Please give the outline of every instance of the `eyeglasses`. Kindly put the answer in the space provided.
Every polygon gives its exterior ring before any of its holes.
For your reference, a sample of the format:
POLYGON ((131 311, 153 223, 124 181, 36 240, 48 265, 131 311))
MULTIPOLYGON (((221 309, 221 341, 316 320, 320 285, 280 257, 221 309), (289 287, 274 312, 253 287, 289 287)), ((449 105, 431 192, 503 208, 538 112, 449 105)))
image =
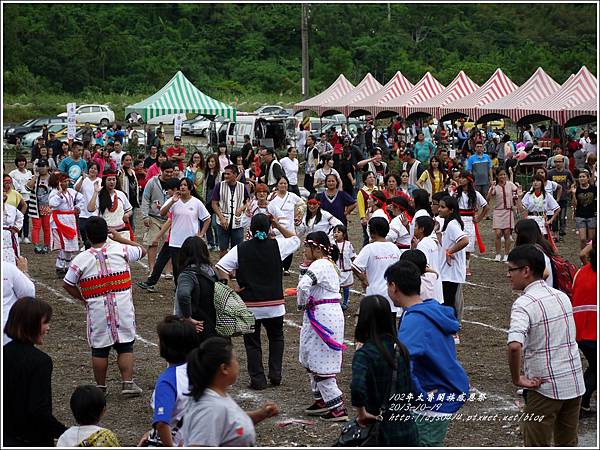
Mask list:
POLYGON ((509 268, 508 267, 507 272, 510 273, 517 270, 520 270, 526 267, 527 266, 519 266, 521 267, 509 268))

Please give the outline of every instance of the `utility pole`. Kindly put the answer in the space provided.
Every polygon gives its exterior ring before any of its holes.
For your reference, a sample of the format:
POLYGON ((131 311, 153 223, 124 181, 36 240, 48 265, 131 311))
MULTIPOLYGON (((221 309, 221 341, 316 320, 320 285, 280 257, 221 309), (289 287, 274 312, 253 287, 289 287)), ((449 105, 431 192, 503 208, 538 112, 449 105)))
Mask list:
POLYGON ((391 21, 391 3, 387 3, 387 20, 389 24, 391 21))
POLYGON ((308 35, 309 29, 308 25, 309 15, 309 4, 303 2, 302 7, 301 29, 302 51, 302 92, 303 100, 309 99, 309 64, 308 41, 308 35))

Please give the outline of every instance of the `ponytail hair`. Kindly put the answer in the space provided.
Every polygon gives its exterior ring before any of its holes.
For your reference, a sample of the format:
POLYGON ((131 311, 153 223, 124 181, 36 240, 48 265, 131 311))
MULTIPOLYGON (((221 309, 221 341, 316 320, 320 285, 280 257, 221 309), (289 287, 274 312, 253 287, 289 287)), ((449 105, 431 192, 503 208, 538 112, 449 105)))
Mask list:
POLYGON ((189 395, 193 397, 196 402, 200 399, 209 385, 211 385, 222 364, 230 365, 233 355, 233 347, 230 340, 222 337, 210 337, 204 341, 201 345, 190 352, 187 359, 187 371, 189 382, 190 391, 189 395))
POLYGON ((271 224, 269 218, 266 214, 258 213, 252 217, 250 227, 250 231, 253 237, 257 238, 259 240, 265 240, 268 236, 270 230, 271 224))
MULTIPOLYGON (((477 197, 476 192, 474 186, 474 180, 473 176, 471 172, 466 170, 460 171, 460 177, 465 179, 468 181, 467 188, 466 192, 468 197, 468 208, 475 208, 477 201, 477 197)), ((457 197, 460 198, 463 192, 463 186, 459 184, 457 188, 457 197)))
POLYGON ((329 256, 335 263, 339 257, 339 250, 337 245, 332 245, 327 234, 323 231, 318 231, 316 232, 312 232, 308 234, 305 241, 305 245, 321 249, 325 255, 329 256))
POLYGON ((452 209, 452 213, 447 217, 445 219, 442 231, 445 231, 448 225, 452 220, 456 220, 459 223, 461 230, 464 230, 464 224, 460 215, 459 212, 458 200, 453 196, 448 195, 439 200, 443 201, 448 209, 452 209))

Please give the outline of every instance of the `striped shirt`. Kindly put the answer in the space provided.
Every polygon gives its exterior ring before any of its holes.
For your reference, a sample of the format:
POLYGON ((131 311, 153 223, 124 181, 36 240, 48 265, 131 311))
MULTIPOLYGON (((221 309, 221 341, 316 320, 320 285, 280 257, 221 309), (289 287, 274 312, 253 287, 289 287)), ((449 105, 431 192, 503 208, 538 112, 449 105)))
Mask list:
POLYGON ((581 362, 577 344, 575 339, 576 333, 571 303, 566 294, 550 287, 542 280, 537 280, 526 287, 523 293, 513 304, 511 312, 511 320, 507 343, 516 342, 522 343, 524 350, 524 374, 529 378, 540 377, 543 383, 535 391, 551 399, 566 400, 581 396, 585 391, 581 362))

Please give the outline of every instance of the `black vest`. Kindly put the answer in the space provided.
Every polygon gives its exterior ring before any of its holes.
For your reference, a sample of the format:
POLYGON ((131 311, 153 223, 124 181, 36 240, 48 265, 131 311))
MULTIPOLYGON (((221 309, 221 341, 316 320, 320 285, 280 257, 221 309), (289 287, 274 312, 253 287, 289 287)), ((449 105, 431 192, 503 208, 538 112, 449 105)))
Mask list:
POLYGON ((270 239, 263 241, 254 238, 238 245, 238 268, 236 271, 237 282, 240 287, 245 289, 240 292, 240 296, 245 302, 275 300, 283 299, 282 273, 283 269, 279 248, 276 240, 270 239))

